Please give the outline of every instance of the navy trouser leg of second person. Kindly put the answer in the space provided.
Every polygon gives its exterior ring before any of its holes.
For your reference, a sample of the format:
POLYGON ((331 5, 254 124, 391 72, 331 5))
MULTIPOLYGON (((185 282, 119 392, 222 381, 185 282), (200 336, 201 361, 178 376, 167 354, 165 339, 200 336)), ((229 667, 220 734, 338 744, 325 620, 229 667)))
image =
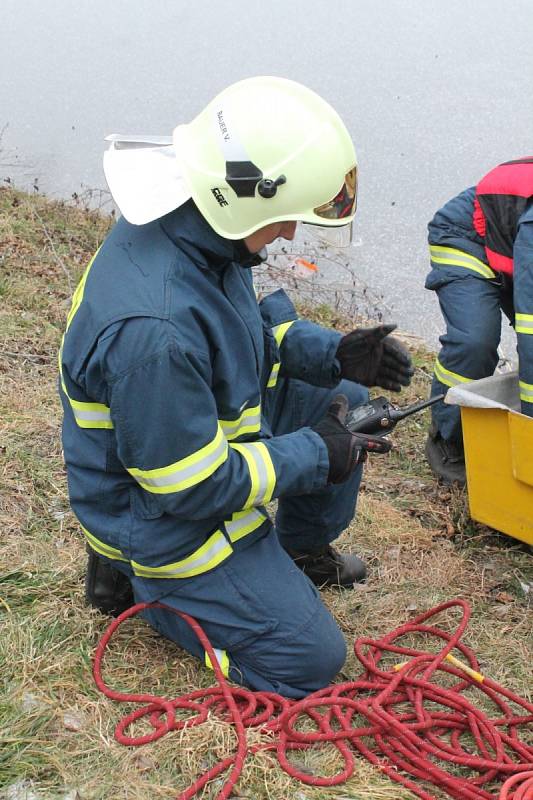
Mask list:
MULTIPOLYGON (((436 290, 446 325, 446 333, 440 337, 441 348, 436 365, 431 395, 446 392, 451 386, 492 375, 498 361, 498 346, 500 341, 502 300, 500 287, 496 282, 479 277, 469 275, 450 280, 436 290)), ((438 402, 432 409, 433 423, 443 439, 461 444, 462 438, 459 407, 438 402)))

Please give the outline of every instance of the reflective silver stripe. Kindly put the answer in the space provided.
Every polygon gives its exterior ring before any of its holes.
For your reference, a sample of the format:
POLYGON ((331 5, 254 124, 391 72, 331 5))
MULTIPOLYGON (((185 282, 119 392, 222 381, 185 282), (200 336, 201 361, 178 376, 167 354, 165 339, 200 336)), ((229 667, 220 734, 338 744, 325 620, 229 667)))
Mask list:
POLYGON ((212 441, 199 450, 183 459, 168 466, 151 470, 141 470, 137 468, 128 468, 128 472, 136 479, 143 488, 155 493, 167 493, 181 491, 199 483, 211 475, 228 457, 228 443, 219 425, 217 433, 212 441))
POLYGON ((430 254, 431 262, 437 265, 441 264, 469 269, 489 279, 493 279, 497 276, 489 266, 479 259, 459 249, 443 246, 430 245, 430 254))
POLYGON ((518 333, 529 334, 533 334, 533 315, 520 313, 516 313, 515 318, 515 331, 518 333))
MULTIPOLYGON (((213 652, 215 656, 223 675, 228 678, 229 670, 229 658, 226 650, 221 649, 217 648, 213 648, 213 652)), ((205 663, 208 668, 212 670, 214 669, 211 659, 206 650, 205 653, 205 663)))
POLYGON ((231 444, 230 446, 244 457, 247 463, 249 471, 251 484, 250 493, 244 507, 247 508, 254 506, 262 505, 270 501, 272 497, 276 480, 275 472, 271 457, 267 447, 262 443, 256 442, 247 444, 231 444))
POLYGON ((519 380, 520 399, 526 402, 533 403, 533 385, 519 380))
POLYGON ((232 548, 222 532, 218 529, 204 544, 188 557, 177 562, 156 567, 150 567, 134 561, 130 562, 136 576, 149 578, 162 578, 173 579, 190 577, 203 573, 212 569, 228 557, 232 552, 232 548))
POLYGON ((62 341, 59 351, 58 358, 60 382, 61 388, 70 405, 76 422, 79 427, 87 429, 111 429, 114 427, 111 419, 110 409, 106 405, 98 403, 78 401, 71 398, 68 394, 62 371, 62 356, 64 339, 64 335, 62 341))
POLYGON ((273 388, 276 386, 279 373, 281 364, 277 361, 273 366, 267 384, 267 388, 273 388))
POLYGON ((434 373, 438 380, 445 385, 451 387, 464 383, 472 382, 472 378, 466 377, 451 371, 443 367, 438 358, 437 357, 435 364, 434 373))
POLYGON ((292 320, 287 322, 279 324, 279 325, 272 327, 272 332, 277 343, 279 348, 287 331, 297 320, 292 320))
POLYGON ((224 420, 220 419, 219 423, 227 440, 232 440, 242 435, 250 433, 259 433, 261 424, 261 405, 245 409, 238 419, 232 420, 224 420))
POLYGON ((237 541, 260 527, 268 518, 264 513, 256 509, 238 511, 233 514, 231 520, 223 522, 229 537, 232 542, 237 541))
MULTIPOLYGON (((111 422, 110 409, 104 406, 100 411, 93 410, 89 408, 85 409, 82 409, 75 405, 74 405, 73 401, 70 401, 75 417, 77 421, 88 421, 111 422)), ((88 407, 93 404, 87 404, 88 407)))

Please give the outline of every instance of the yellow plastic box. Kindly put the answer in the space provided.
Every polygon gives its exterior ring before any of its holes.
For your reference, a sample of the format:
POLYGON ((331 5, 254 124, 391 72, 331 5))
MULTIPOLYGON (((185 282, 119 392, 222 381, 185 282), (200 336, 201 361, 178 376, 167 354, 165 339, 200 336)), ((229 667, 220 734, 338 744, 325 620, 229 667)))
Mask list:
POLYGON ((446 402, 460 406, 464 441, 468 495, 471 518, 529 544, 533 544, 533 419, 519 413, 520 405, 517 372, 510 372, 451 388, 447 393, 446 402))

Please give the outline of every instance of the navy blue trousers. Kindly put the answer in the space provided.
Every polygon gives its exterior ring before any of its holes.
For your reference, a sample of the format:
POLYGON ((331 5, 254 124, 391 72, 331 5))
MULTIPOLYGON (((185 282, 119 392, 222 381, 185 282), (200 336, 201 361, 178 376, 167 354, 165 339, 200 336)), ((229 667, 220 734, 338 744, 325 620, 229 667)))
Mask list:
MULTIPOLYGON (((161 601, 198 619, 215 648, 225 651, 229 660, 229 678, 256 690, 274 691, 288 697, 299 698, 329 684, 343 665, 346 654, 345 641, 334 619, 324 605, 316 588, 286 553, 284 547, 305 552, 329 543, 341 533, 353 518, 362 471, 362 464, 344 484, 326 487, 310 495, 279 499, 275 529, 246 548, 238 551, 211 572, 180 581, 178 586, 161 601)), ((317 388, 298 381, 283 381, 270 421, 274 435, 280 435, 317 422, 325 413, 334 395, 340 392, 347 394, 351 407, 366 402, 368 391, 355 383, 344 381, 334 390, 317 388)), ((182 620, 170 612, 157 609, 146 612, 146 619, 156 630, 202 660, 205 654, 195 635, 182 620)), ((132 579, 137 600, 142 601, 142 585, 139 579, 132 579)))
MULTIPOLYGON (((431 396, 445 392, 457 382, 454 374, 470 380, 485 378, 493 374, 498 362, 498 347, 500 342, 502 311, 511 319, 513 315, 511 295, 497 282, 462 270, 458 276, 457 271, 433 269, 426 280, 426 288, 433 289, 437 292, 439 303, 446 325, 446 332, 440 337, 441 349, 437 357, 441 366, 454 375, 441 372, 447 383, 433 377, 431 396)), ((435 429, 441 434, 442 438, 462 445, 460 407, 441 402, 432 407, 432 417, 435 429)))

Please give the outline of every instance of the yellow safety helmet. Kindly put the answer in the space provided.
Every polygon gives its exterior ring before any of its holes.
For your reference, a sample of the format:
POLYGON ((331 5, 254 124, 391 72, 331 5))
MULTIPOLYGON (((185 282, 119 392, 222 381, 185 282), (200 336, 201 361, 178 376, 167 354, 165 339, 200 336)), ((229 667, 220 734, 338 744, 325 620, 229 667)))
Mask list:
POLYGON ((294 81, 275 77, 254 77, 231 85, 214 98, 200 114, 189 123, 176 126, 172 137, 112 134, 106 138, 111 143, 104 156, 104 170, 111 192, 124 217, 133 224, 144 224, 171 212, 192 197, 203 216, 217 233, 228 239, 242 239, 267 224, 286 221, 301 221, 330 229, 350 225, 356 211, 357 167, 355 150, 347 129, 334 109, 313 91, 294 81))
POLYGON ((173 134, 173 144, 184 180, 199 210, 215 231, 225 238, 242 239, 267 224, 292 220, 329 227, 345 226, 352 222, 356 210, 357 168, 355 149, 345 125, 332 107, 313 91, 294 81, 275 77, 255 77, 235 83, 218 94, 191 123, 177 126, 173 134))

